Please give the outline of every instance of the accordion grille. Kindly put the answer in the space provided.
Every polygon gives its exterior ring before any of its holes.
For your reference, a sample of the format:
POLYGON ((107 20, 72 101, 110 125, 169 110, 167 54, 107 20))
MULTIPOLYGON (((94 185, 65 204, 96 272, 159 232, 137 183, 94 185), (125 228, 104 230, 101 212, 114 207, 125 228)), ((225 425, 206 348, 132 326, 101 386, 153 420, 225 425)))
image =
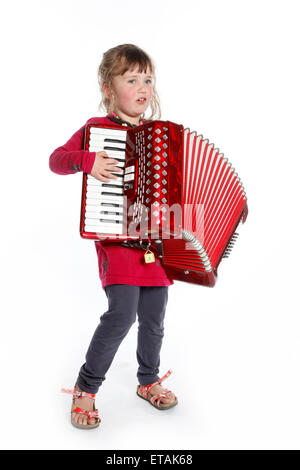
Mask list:
POLYGON ((182 206, 183 210, 182 233, 182 240, 164 240, 164 262, 180 269, 206 272, 211 271, 218 265, 226 248, 230 241, 241 218, 246 202, 246 195, 242 184, 234 168, 212 143, 188 129, 184 129, 184 146, 182 168, 182 206))

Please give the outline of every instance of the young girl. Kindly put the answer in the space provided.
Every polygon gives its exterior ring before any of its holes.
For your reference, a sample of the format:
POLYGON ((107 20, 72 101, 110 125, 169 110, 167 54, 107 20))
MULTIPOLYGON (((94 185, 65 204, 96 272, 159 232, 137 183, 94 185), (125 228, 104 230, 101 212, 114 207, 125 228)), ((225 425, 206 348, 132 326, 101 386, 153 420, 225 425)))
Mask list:
MULTIPOLYGON (((162 387, 161 382, 171 374, 170 370, 159 380, 160 353, 164 332, 164 319, 168 296, 168 286, 174 283, 167 276, 158 259, 151 263, 145 263, 144 258, 143 244, 137 242, 128 244, 104 243, 97 241, 95 244, 98 257, 100 279, 108 299, 108 309, 100 318, 100 323, 96 329, 86 355, 86 361, 79 370, 79 374, 73 390, 62 390, 73 394, 71 421, 74 426, 84 429, 98 427, 101 420, 95 406, 95 395, 103 381, 117 351, 119 346, 138 316, 137 360, 139 365, 137 375, 139 383, 137 390, 138 396, 148 401, 159 410, 164 410, 177 405, 177 398, 172 392, 162 387)), ((91 118, 88 122, 133 127, 143 124, 145 112, 150 104, 152 113, 149 121, 157 114, 156 120, 160 118, 159 100, 154 85, 154 66, 148 55, 142 50, 134 45, 124 44, 111 49, 104 53, 98 72, 98 77, 102 98, 99 108, 103 105, 107 112, 107 116, 91 118)), ((123 171, 115 165, 119 162, 108 156, 106 152, 90 152, 83 149, 84 125, 68 141, 65 145, 56 149, 50 157, 50 169, 57 174, 71 174, 81 171, 85 172, 104 182, 117 178, 112 172, 123 171)))

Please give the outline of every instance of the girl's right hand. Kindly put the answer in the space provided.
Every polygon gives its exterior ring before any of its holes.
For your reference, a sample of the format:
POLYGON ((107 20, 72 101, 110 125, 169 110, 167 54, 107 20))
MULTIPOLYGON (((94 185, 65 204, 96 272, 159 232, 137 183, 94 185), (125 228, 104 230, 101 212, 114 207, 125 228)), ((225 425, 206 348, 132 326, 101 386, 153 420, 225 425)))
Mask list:
POLYGON ((117 160, 109 157, 105 150, 100 152, 96 152, 95 160, 91 171, 91 175, 103 182, 108 182, 112 179, 117 179, 117 176, 110 173, 111 171, 118 172, 122 172, 122 168, 115 166, 120 162, 117 160))

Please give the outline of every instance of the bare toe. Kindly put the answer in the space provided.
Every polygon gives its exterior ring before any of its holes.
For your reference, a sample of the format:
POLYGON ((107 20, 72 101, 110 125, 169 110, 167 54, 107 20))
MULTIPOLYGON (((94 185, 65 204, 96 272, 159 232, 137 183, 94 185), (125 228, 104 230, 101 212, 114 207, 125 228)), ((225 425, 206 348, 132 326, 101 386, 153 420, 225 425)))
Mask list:
POLYGON ((76 422, 77 422, 77 424, 81 425, 82 423, 82 416, 79 414, 78 414, 76 422))
POLYGON ((87 417, 86 416, 82 416, 82 419, 81 424, 85 426, 87 425, 87 417))

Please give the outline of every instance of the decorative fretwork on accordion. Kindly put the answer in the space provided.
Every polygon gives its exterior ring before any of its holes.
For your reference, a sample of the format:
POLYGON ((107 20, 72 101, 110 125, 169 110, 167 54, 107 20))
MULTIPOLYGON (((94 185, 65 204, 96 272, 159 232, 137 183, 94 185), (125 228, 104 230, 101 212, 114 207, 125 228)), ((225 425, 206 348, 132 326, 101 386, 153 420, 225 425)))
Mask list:
POLYGON ((122 242, 132 240, 149 240, 160 258, 168 275, 173 279, 211 286, 215 284, 218 265, 222 259, 228 256, 237 237, 236 229, 240 222, 245 222, 248 212, 246 195, 239 177, 226 158, 208 140, 180 125, 167 121, 152 121, 142 126, 131 128, 92 124, 87 124, 85 136, 85 149, 92 151, 106 151, 110 157, 115 158, 119 161, 118 165, 123 169, 122 173, 113 173, 119 177, 106 184, 85 173, 83 179, 80 233, 83 238, 113 242, 122 242))

